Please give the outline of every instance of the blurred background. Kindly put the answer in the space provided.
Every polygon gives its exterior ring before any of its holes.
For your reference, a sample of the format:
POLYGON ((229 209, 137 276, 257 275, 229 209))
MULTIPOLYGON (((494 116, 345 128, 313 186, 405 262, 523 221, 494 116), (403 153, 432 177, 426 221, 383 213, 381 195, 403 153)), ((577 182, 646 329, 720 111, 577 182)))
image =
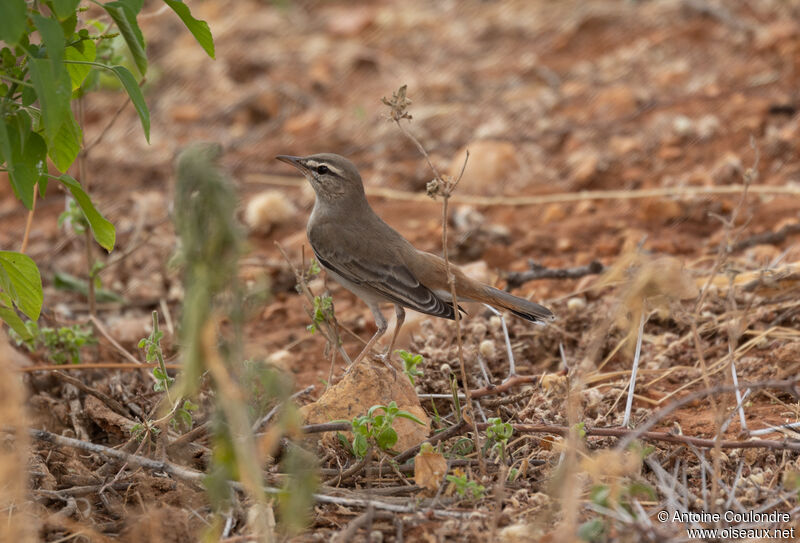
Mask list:
MULTIPOLYGON (((388 118, 382 99, 407 84, 413 118, 409 126, 441 171, 457 175, 467 148, 471 156, 451 207, 450 257, 486 281, 505 288, 508 272, 529 270, 530 261, 552 268, 583 266, 595 260, 609 266, 634 250, 675 257, 691 277, 706 277, 727 234, 724 222, 741 199, 738 188, 727 194, 688 194, 688 190, 741 185, 749 168, 753 189, 736 220, 743 237, 795 228, 783 239, 738 250, 732 274, 800 262, 797 225, 800 199, 800 2, 795 0, 693 0, 345 1, 187 0, 195 17, 208 21, 216 44, 216 60, 210 60, 179 21, 161 2, 147 0, 139 18, 151 63, 144 89, 152 116, 151 143, 145 142, 136 112, 111 82, 84 98, 88 165, 80 180, 117 229, 116 265, 102 274, 103 287, 126 300, 101 300, 98 314, 111 336, 131 352, 150 329, 153 308, 164 316, 165 348, 175 358, 175 327, 183 294, 180 273, 168 264, 177 242, 170 217, 174 188, 174 159, 179 151, 197 140, 222 144, 222 162, 241 198, 239 216, 248 229, 248 251, 240 269, 252 306, 246 328, 246 358, 270 360, 294 377, 296 390, 328 379, 329 363, 323 354, 324 338, 309 333, 305 300, 296 294, 294 275, 274 244, 280 242, 296 265, 311 257, 304 231, 314 198, 306 182, 274 156, 334 152, 350 158, 359 168, 375 211, 419 248, 441 254, 441 203, 423 197, 432 172, 416 148, 388 118), (659 198, 626 198, 627 190, 665 189, 659 198), (598 199, 564 197, 580 191, 619 191, 598 199)), ((510 323, 519 372, 529 374, 560 369, 559 342, 570 360, 580 360, 591 347, 583 334, 611 303, 585 290, 595 276, 561 281, 543 280, 515 285, 514 293, 550 304, 561 318, 548 332, 533 331, 521 322, 510 323)), ((45 289, 45 323, 73 323, 86 308, 83 295, 57 287, 57 275, 86 276, 83 238, 59 227, 65 196, 56 186, 39 203, 27 253, 41 266, 45 289)), ((411 322, 400 346, 424 354, 434 377, 441 363, 452 359, 449 323, 411 322)), ((339 321, 365 339, 375 331, 368 309, 345 290, 318 277, 311 286, 318 292, 331 289, 339 321)), ((0 247, 18 247, 27 215, 6 184, 0 183, 0 247)), ((467 347, 475 350, 489 316, 478 314, 467 347)), ((773 351, 766 343, 748 373, 754 380, 773 351)), ((800 353, 797 336, 780 345, 787 361, 800 353)), ((104 344, 87 356, 97 362, 119 354, 104 344)), ((796 326, 798 311, 781 315, 780 326, 796 326)), ((346 334, 344 346, 354 356, 361 344, 346 334)), ((712 422, 686 417, 684 429, 712 422)), ((501 376, 506 361, 498 354, 493 369, 501 376)), ((609 359, 627 369, 629 361, 611 353, 609 359)), ((427 383, 427 392, 447 392, 427 383)), ((664 347, 655 340, 644 349, 664 347)))
MULTIPOLYGON (((249 329, 250 354, 266 355, 304 337, 307 318, 274 242, 279 240, 298 262, 313 196, 303 180, 273 157, 277 154, 340 153, 357 163, 368 190, 387 188, 421 194, 432 175, 416 148, 387 118, 388 109, 380 100, 407 84, 413 119, 410 126, 440 170, 457 174, 466 148, 472 153, 457 196, 527 196, 580 191, 673 188, 739 184, 759 153, 757 185, 791 185, 800 182, 798 107, 800 80, 800 2, 683 0, 666 1, 282 2, 240 0, 189 2, 196 17, 208 21, 216 42, 216 60, 211 61, 172 13, 161 3, 147 1, 140 18, 152 65, 144 88, 152 116, 151 145, 146 144, 135 112, 121 92, 93 92, 86 97, 86 142, 99 141, 90 148, 84 183, 118 230, 118 253, 137 247, 106 279, 108 288, 141 305, 109 313, 112 330, 130 345, 149 324, 149 306, 158 301, 179 302, 178 276, 165 267, 175 243, 169 216, 175 153, 193 141, 215 141, 224 146, 223 164, 235 180, 242 200, 242 216, 251 226, 247 279, 267 286, 272 302, 249 329), (274 191, 259 199, 246 217, 247 204, 264 191, 274 191)), ((597 258, 607 264, 638 243, 650 251, 678 256, 692 266, 719 242, 723 224, 708 214, 729 212, 735 197, 587 200, 539 205, 453 206, 452 258, 459 263, 484 261, 488 275, 527 268, 528 258, 548 266, 579 266, 597 258)), ((63 237, 55 222, 65 203, 55 190, 39 206, 28 253, 42 266, 50 304, 64 295, 51 290, 55 271, 80 275, 84 267, 81 241, 63 237)), ((440 204, 431 200, 412 201, 403 198, 371 197, 378 214, 422 249, 441 253, 440 204)), ((797 221, 798 199, 764 194, 753 198, 748 229, 757 234, 797 221)), ((321 338, 309 338, 293 348, 291 365, 305 383, 318 379, 321 338)), ((24 227, 25 212, 3 184, 1 245, 13 246, 24 227)), ((337 314, 357 331, 372 333, 368 310, 334 285, 337 314)), ((541 300, 575 290, 577 281, 524 284, 521 293, 541 300)), ((787 263, 800 258, 788 244, 754 247, 747 255, 753 266, 765 265, 788 248, 787 263)))

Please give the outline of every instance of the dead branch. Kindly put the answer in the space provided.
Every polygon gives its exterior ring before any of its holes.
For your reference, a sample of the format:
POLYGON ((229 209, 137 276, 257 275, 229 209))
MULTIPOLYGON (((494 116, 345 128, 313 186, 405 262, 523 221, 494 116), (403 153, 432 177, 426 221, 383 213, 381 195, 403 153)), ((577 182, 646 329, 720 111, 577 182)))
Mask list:
POLYGON ((517 288, 527 282, 539 279, 575 279, 594 274, 600 274, 604 272, 606 268, 598 261, 593 261, 587 265, 570 268, 566 268, 556 269, 548 268, 529 259, 529 270, 522 272, 508 272, 506 275, 508 289, 517 288))
POLYGON ((784 242, 789 235, 800 234, 800 222, 797 223, 789 224, 784 226, 779 230, 775 232, 766 232, 754 235, 748 238, 739 241, 732 245, 730 250, 732 252, 740 251, 757 245, 774 244, 778 244, 784 242))

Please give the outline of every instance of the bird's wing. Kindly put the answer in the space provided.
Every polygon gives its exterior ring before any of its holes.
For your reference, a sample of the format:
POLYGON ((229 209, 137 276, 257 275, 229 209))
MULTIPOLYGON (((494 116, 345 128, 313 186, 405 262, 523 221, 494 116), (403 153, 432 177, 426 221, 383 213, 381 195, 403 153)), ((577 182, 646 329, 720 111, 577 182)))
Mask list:
MULTIPOLYGON (((365 259, 358 259, 337 248, 324 248, 315 247, 312 241, 312 248, 316 257, 322 266, 329 269, 347 280, 364 288, 368 288, 386 299, 405 307, 427 314, 448 319, 454 319, 453 305, 437 296, 432 290, 421 284, 407 266, 398 260, 387 266, 386 259, 376 262, 365 259)), ((379 250, 378 255, 386 254, 379 250)))

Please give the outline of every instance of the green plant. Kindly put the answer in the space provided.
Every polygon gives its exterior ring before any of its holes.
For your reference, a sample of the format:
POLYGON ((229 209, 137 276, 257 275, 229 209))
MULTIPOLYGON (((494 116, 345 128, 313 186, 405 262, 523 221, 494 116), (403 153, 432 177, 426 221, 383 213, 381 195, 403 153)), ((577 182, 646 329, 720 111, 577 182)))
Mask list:
POLYGON ((325 295, 314 297, 312 316, 312 323, 306 327, 313 334, 317 331, 321 323, 332 319, 333 315, 333 301, 331 296, 325 295))
POLYGON ((473 499, 481 499, 485 494, 486 490, 484 486, 479 484, 473 480, 467 478, 467 474, 462 471, 456 469, 456 474, 451 474, 446 476, 446 480, 452 484, 456 492, 459 496, 464 497, 469 493, 473 499))
POLYGON ((16 341, 17 345, 23 344, 32 352, 40 348, 46 349, 48 358, 57 364, 65 364, 69 362, 76 364, 81 363, 80 351, 83 346, 98 343, 91 329, 75 325, 57 328, 41 327, 34 321, 27 321, 24 325, 26 333, 20 334, 13 328, 10 333, 11 337, 16 341))
POLYGON ((395 352, 399 354, 404 364, 404 372, 409 379, 412 385, 415 385, 415 377, 423 376, 423 372, 417 369, 417 366, 423 362, 423 358, 421 354, 413 354, 403 350, 396 350, 395 352))
POLYGON ((396 402, 392 401, 387 406, 377 405, 372 406, 365 415, 358 416, 353 419, 351 424, 354 437, 350 445, 343 435, 339 434, 339 441, 349 445, 347 448, 357 457, 362 458, 366 455, 371 444, 377 445, 381 450, 389 450, 397 443, 398 435, 392 426, 396 418, 404 418, 421 425, 425 424, 411 413, 407 411, 399 409, 396 402), (376 414, 378 410, 384 411, 382 414, 376 414))
MULTIPOLYGON (((102 216, 77 180, 65 173, 75 161, 84 145, 82 128, 72 112, 72 103, 97 86, 99 72, 105 72, 115 77, 126 92, 138 114, 145 137, 149 142, 150 116, 140 85, 131 70, 118 63, 120 55, 115 52, 112 42, 119 35, 125 43, 140 77, 144 78, 147 72, 145 41, 136 19, 143 6, 143 0, 91 1, 106 11, 119 32, 108 32, 109 26, 97 20, 82 18, 87 9, 79 6, 81 0, 4 0, 0 5, 0 121, 0 171, 6 171, 14 193, 27 209, 33 212, 37 191, 44 198, 49 180, 56 179, 72 195, 95 240, 107 251, 114 249, 116 233, 113 225, 102 216), (49 175, 48 159, 61 175, 49 175)), ((21 336, 27 333, 17 309, 32 320, 38 319, 43 299, 40 274, 34 262, 23 254, 4 251, 0 255, 0 318, 21 336)), ((192 17, 188 7, 181 0, 163 0, 183 22, 208 54, 214 56, 213 40, 207 24, 192 17)))
POLYGON ((505 460, 505 450, 509 440, 513 434, 513 426, 509 423, 505 423, 498 417, 488 419, 489 425, 486 430, 486 436, 487 440, 485 446, 490 448, 500 456, 501 460, 505 460))
POLYGON ((154 310, 152 314, 153 324, 152 330, 149 336, 140 340, 137 348, 144 349, 146 361, 150 363, 156 362, 159 365, 153 369, 153 374, 156 379, 154 386, 154 391, 168 391, 169 387, 174 383, 175 379, 168 375, 162 349, 160 342, 163 337, 163 332, 159 330, 157 312, 154 310))

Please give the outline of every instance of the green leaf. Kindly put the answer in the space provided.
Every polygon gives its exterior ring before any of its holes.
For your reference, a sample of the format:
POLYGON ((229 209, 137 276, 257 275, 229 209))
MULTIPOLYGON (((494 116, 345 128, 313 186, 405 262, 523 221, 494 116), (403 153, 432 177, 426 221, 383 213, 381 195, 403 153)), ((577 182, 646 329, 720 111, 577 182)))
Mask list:
POLYGON ((81 147, 82 136, 82 132, 79 126, 70 112, 56 135, 55 139, 48 150, 51 159, 59 171, 64 172, 71 166, 77 157, 81 147))
POLYGON ((212 35, 210 31, 209 26, 205 21, 196 19, 192 16, 188 6, 179 0, 163 0, 180 18, 196 40, 211 58, 215 58, 215 49, 212 35))
POLYGON ((52 0, 52 6, 55 13, 59 19, 63 20, 75 14, 77 7, 81 0, 52 0))
POLYGON ((605 522, 601 518, 597 518, 585 522, 578 527, 578 537, 583 540, 589 542, 603 541, 606 530, 605 522))
POLYGON ((88 195, 84 191, 79 182, 67 174, 64 174, 58 178, 70 191, 83 212, 90 226, 95 239, 100 245, 108 251, 112 251, 115 243, 115 227, 97 211, 88 195))
MULTIPOLYGON (((84 280, 63 272, 56 272, 53 277, 53 285, 56 289, 80 293, 87 297, 88 294, 88 282, 84 280)), ((95 295, 98 302, 125 303, 125 299, 112 291, 101 288, 95 288, 95 295)))
POLYGON ((377 437, 376 441, 378 445, 382 449, 387 450, 394 446, 398 439, 398 436, 396 432, 393 428, 390 427, 383 430, 377 437))
POLYGON ((405 418, 414 422, 421 425, 424 425, 425 423, 415 416, 407 411, 401 410, 395 415, 398 417, 405 418))
MULTIPOLYGON (((81 48, 77 47, 77 44, 69 47, 65 50, 65 57, 67 60, 87 62, 93 62, 96 58, 96 46, 92 40, 84 40, 80 42, 81 48)), ((66 68, 70 78, 73 92, 78 89, 88 75, 92 68, 91 65, 67 63, 66 68)))
POLYGON ((365 436, 361 434, 356 434, 353 441, 353 450, 356 456, 362 459, 366 454, 368 448, 368 444, 367 440, 365 436))
POLYGON ((71 93, 71 85, 69 76, 63 68, 58 72, 54 70, 50 61, 46 59, 29 58, 28 64, 32 82, 41 106, 42 122, 45 138, 49 147, 54 146, 62 126, 67 121, 67 117, 71 115, 70 107, 71 93))
POLYGON ((7 251, 0 251, 0 286, 13 301, 16 306, 27 316, 33 320, 37 320, 41 310, 43 299, 42 285, 40 273, 33 260, 25 254, 7 251))
POLYGON ((149 144, 150 126, 150 116, 148 108, 138 83, 131 72, 123 66, 112 66, 110 68, 119 79, 129 96, 139 116, 146 139, 149 144))
POLYGON ((32 339, 32 335, 26 327, 24 323, 14 310, 6 306, 0 305, 0 319, 6 322, 12 330, 18 334, 23 341, 28 341, 32 339))
POLYGON ((117 0, 102 5, 116 24, 132 55, 135 63, 140 73, 144 76, 147 71, 147 60, 145 50, 145 42, 143 36, 136 20, 136 16, 141 8, 142 2, 134 0, 117 0))
POLYGON ((32 206, 34 186, 41 180, 46 170, 46 144, 40 136, 31 130, 31 118, 23 112, 19 112, 15 115, 5 118, 4 122, 0 122, 0 155, 5 160, 12 187, 16 195, 29 210, 32 206))
POLYGON ((17 43, 26 30, 26 7, 25 0, 3 0, 0 10, 0 41, 3 41, 10 45, 17 43))
POLYGON ((63 31, 58 21, 52 18, 47 17, 43 17, 37 14, 33 14, 32 19, 41 36, 46 49, 47 56, 50 60, 52 65, 53 73, 59 75, 64 69, 63 61, 65 50, 65 39, 63 31))

